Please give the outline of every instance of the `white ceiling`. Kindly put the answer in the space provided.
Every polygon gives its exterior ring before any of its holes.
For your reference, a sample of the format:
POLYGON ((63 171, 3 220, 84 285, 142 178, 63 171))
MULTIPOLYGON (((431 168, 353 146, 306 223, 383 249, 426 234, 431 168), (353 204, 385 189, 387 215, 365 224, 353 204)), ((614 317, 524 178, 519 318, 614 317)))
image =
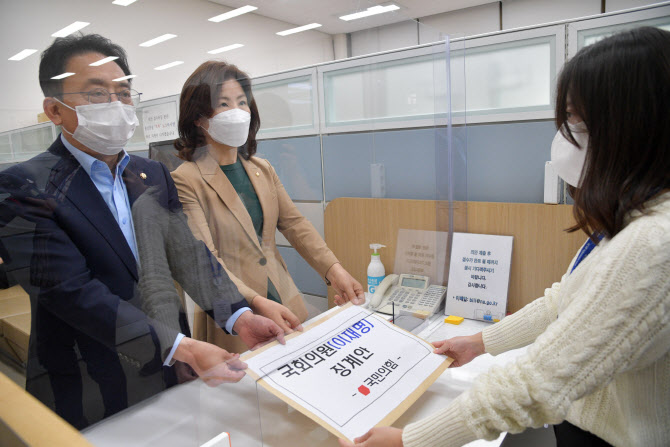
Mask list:
POLYGON ((476 6, 489 3, 497 3, 496 0, 362 0, 355 1, 342 0, 208 0, 234 9, 247 5, 252 5, 259 8, 252 13, 279 20, 299 26, 315 22, 324 25, 317 30, 331 34, 348 33, 403 21, 476 6), (379 4, 386 5, 392 3, 402 8, 396 11, 347 22, 338 18, 343 15, 365 10, 369 7, 379 4))
POLYGON ((82 33, 98 33, 110 38, 127 50, 132 71, 139 76, 132 83, 143 95, 144 100, 178 93, 185 79, 202 61, 210 59, 225 59, 237 64, 254 76, 334 60, 332 34, 348 33, 488 3, 492 0, 402 0, 396 3, 400 10, 349 22, 339 20, 338 16, 364 10, 382 1, 375 0, 139 0, 127 7, 113 5, 111 0, 0 0, 0 84, 4 86, 3 99, 0 103, 0 132, 35 123, 43 99, 37 78, 40 53, 55 40, 51 34, 76 21, 91 22, 82 33), (208 22, 209 18, 247 4, 257 6, 259 10, 219 23, 208 22), (277 36, 276 32, 318 21, 323 26, 314 30, 283 37, 277 36), (140 43, 166 33, 173 33, 179 37, 149 48, 138 47, 140 43), (244 43, 244 48, 211 56, 207 51, 235 43, 244 43), (6 60, 26 48, 38 49, 36 53, 21 61, 6 60), (156 71, 153 67, 182 59, 183 64, 165 71, 156 71))

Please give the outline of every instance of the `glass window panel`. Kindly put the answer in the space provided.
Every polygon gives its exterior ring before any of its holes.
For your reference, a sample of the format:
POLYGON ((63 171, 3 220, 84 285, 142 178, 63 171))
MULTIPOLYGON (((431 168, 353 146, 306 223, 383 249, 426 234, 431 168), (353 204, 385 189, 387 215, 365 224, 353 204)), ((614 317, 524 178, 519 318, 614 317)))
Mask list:
POLYGON ((312 75, 305 76, 254 85, 254 95, 258 108, 261 120, 261 127, 260 132, 266 133, 271 132, 302 129, 314 127, 314 109, 312 75))
POLYGON ((454 67, 463 67, 462 52, 457 52, 451 57, 453 85, 466 85, 467 105, 461 91, 452 91, 453 109, 455 113, 462 113, 467 108, 467 115, 498 113, 521 110, 526 111, 551 109, 552 78, 555 72, 555 36, 547 36, 538 38, 500 44, 483 46, 465 50, 465 70, 458 70, 454 67))
MULTIPOLYGON (((435 54, 386 62, 367 66, 355 67, 324 73, 324 82, 327 126, 361 124, 371 121, 400 121, 444 116, 447 111, 446 66, 442 54, 435 54)), ((465 50, 465 65, 463 61, 463 50, 451 51, 451 68, 452 86, 461 86, 452 90, 452 112, 462 114, 466 109, 466 95, 468 115, 477 115, 518 111, 551 110, 552 81, 556 71, 555 36, 543 37, 483 46, 465 50)))
POLYGON ((670 32, 670 16, 669 16, 659 18, 619 24, 595 28, 591 29, 579 30, 577 34, 578 36, 578 47, 579 49, 597 42, 602 39, 608 37, 617 32, 627 29, 643 26, 653 26, 670 32))
POLYGON ((443 52, 438 55, 429 55, 327 72, 324 76, 326 113, 326 123, 330 126, 336 125, 357 124, 371 120, 389 120, 425 118, 437 114, 443 114, 447 112, 446 95, 446 68, 443 52))
POLYGON ((147 146, 143 129, 143 116, 142 109, 139 108, 135 110, 139 121, 139 124, 136 129, 130 141, 129 140, 128 146, 147 146))
POLYGON ((7 134, 0 135, 0 160, 10 160, 13 158, 12 153, 10 141, 10 136, 7 132, 7 134))
POLYGON ((42 152, 49 148, 53 141, 53 137, 51 125, 49 125, 38 127, 33 127, 19 130, 11 134, 12 144, 15 157, 20 158, 26 158, 30 155, 42 152))

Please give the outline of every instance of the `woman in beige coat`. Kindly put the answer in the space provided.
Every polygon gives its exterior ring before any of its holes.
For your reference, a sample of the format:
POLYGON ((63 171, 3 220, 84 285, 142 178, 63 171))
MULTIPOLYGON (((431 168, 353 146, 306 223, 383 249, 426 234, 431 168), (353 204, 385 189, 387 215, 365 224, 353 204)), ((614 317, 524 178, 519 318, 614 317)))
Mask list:
MULTIPOLYGON (((260 125, 259 113, 253 96, 249 77, 235 66, 223 62, 209 61, 202 64, 186 81, 180 97, 179 138, 175 143, 180 157, 186 161, 172 174, 191 229, 197 238, 203 240, 225 268, 253 311, 274 320, 288 333, 295 329, 301 329, 300 323, 306 319, 307 313, 301 294, 295 285, 276 246, 275 233, 277 228, 301 255, 337 292, 336 300, 338 304, 349 301, 359 304, 364 301, 363 288, 341 265, 310 222, 299 212, 286 192, 275 171, 268 161, 254 156, 257 145, 255 137, 260 125)), ((196 312, 193 337, 215 343, 231 352, 246 350, 244 346, 238 346, 233 337, 224 334, 204 312, 196 312)))

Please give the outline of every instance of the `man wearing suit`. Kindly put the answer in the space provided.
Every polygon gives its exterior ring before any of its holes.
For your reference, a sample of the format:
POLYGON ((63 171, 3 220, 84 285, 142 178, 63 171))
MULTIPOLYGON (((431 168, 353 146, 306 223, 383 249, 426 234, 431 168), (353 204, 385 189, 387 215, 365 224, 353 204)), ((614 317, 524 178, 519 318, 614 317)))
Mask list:
POLYGON ((283 332, 272 320, 252 313, 232 282, 208 250, 189 233, 171 176, 162 164, 127 154, 123 149, 138 123, 134 107, 139 101, 139 94, 131 89, 125 51, 99 35, 58 38, 42 55, 39 78, 44 95, 44 112, 63 132, 46 152, 0 173, 0 234, 7 271, 12 271, 31 298, 32 318, 26 389, 79 429, 156 393, 189 373, 182 363, 171 367, 175 360, 187 363, 198 374, 216 382, 240 380, 245 366, 237 357, 215 346, 188 338, 188 329, 180 319, 180 304, 171 282, 174 277, 222 327, 238 335, 250 347, 277 338, 283 341, 283 332), (139 375, 139 368, 157 353, 166 366, 152 375, 139 375), (161 210, 170 222, 170 233, 150 230, 161 210), (111 56, 110 62, 95 64, 111 56))

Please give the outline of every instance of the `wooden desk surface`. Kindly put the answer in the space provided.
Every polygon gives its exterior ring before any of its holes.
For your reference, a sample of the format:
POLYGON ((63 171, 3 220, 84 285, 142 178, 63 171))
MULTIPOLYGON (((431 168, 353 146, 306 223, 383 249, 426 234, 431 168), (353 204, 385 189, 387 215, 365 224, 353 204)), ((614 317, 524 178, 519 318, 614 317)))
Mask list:
POLYGON ((75 429, 2 373, 0 373, 0 443, 4 446, 55 446, 92 447, 90 443, 75 429))

